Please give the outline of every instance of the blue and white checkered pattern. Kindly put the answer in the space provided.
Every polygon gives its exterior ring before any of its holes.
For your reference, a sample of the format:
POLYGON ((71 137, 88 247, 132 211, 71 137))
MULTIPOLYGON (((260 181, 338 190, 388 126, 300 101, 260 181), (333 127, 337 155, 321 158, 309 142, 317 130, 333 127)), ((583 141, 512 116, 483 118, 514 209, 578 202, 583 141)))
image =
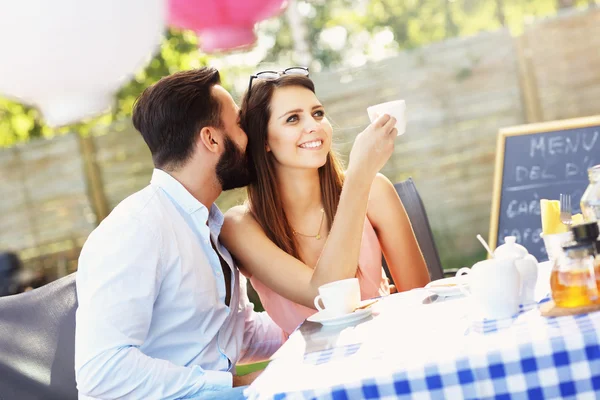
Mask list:
POLYGON ((326 350, 310 353, 304 356, 304 362, 307 363, 317 365, 324 364, 336 359, 343 358, 350 356, 356 353, 362 344, 356 343, 357 344, 352 344, 333 348, 326 350))
MULTIPOLYGON (((496 332, 500 330, 508 328, 514 325, 521 316, 525 313, 536 308, 537 304, 534 303, 526 305, 521 304, 519 309, 519 313, 513 317, 502 319, 492 319, 476 320, 472 321, 469 328, 466 333, 475 332, 483 334, 491 333, 496 332)), ((550 298, 546 298, 540 302, 540 304, 550 300, 550 298)))
MULTIPOLYGON (((535 309, 522 309, 519 315, 508 324, 493 324, 490 320, 483 324, 484 329, 467 329, 465 343, 472 343, 472 347, 461 348, 456 357, 443 357, 439 360, 422 363, 396 363, 385 360, 386 354, 380 354, 378 362, 387 364, 385 369, 369 368, 377 362, 356 362, 356 368, 364 367, 359 379, 346 379, 330 371, 350 362, 360 348, 359 344, 309 354, 304 357, 303 367, 296 371, 289 365, 285 366, 289 375, 298 374, 297 379, 309 368, 322 368, 313 377, 331 372, 331 379, 323 379, 308 390, 250 392, 251 398, 288 399, 330 399, 334 400, 353 399, 557 399, 562 398, 595 399, 600 398, 600 312, 582 315, 554 318, 545 318, 539 315, 539 310, 535 309), (322 369, 331 366, 330 370, 322 369)), ((275 359, 263 374, 264 388, 269 387, 269 368, 283 368, 275 359)))

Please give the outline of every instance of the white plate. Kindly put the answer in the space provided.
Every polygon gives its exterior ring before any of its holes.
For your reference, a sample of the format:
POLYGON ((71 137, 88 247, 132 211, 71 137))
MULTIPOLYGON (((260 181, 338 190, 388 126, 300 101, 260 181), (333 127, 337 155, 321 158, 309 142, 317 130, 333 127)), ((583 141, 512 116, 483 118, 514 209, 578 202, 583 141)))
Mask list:
POLYGON ((441 296, 454 296, 463 294, 460 286, 466 287, 468 284, 465 278, 450 277, 433 281, 426 285, 425 288, 430 291, 441 296))
POLYGON ((315 322, 319 323, 325 326, 333 326, 347 324, 359 321, 368 317, 372 314, 372 309, 373 308, 369 307, 364 309, 359 309, 351 313, 335 317, 330 316, 326 310, 318 312, 307 318, 308 321, 315 322))

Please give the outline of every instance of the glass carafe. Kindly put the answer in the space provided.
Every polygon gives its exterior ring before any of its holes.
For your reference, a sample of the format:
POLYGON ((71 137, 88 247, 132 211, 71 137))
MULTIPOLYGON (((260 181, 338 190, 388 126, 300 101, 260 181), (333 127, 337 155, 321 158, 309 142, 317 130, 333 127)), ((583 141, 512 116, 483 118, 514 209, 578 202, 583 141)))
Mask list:
POLYGON ((550 279, 552 297, 555 304, 559 307, 567 308, 587 306, 600 302, 599 290, 600 284, 600 266, 596 266, 596 254, 595 243, 579 243, 573 242, 563 247, 564 253, 555 261, 550 279))
POLYGON ((600 221, 600 164, 588 169, 588 174, 590 183, 589 184, 581 199, 580 203, 583 216, 586 222, 600 221))

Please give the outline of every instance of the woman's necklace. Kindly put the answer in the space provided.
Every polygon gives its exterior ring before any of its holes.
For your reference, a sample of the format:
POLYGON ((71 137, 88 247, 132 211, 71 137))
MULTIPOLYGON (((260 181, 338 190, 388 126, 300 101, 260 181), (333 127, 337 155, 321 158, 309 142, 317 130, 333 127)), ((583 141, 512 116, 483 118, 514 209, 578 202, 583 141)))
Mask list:
POLYGON ((292 228, 293 234, 295 235, 299 235, 305 237, 316 238, 314 239, 319 240, 321 239, 321 235, 320 234, 324 220, 325 215, 324 208, 321 208, 321 211, 322 215, 320 223, 319 228, 316 235, 308 235, 298 232, 292 228))

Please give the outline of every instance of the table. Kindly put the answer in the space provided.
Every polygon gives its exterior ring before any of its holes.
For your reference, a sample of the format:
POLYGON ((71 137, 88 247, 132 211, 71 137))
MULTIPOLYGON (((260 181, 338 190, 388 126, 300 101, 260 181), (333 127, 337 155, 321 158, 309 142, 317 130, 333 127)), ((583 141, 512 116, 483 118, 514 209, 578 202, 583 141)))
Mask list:
MULTIPOLYGON (((315 323, 305 322, 276 354, 266 369, 245 392, 250 399, 461 399, 525 399, 558 398, 595 399, 600 397, 600 313, 556 318, 541 317, 536 305, 522 308, 518 316, 500 321, 480 321, 471 316, 469 298, 461 297, 425 304, 430 294, 424 288, 385 297, 374 306, 374 316, 353 326, 325 327, 315 323)), ((537 291, 537 299, 548 296, 549 265, 542 265, 537 291)))

